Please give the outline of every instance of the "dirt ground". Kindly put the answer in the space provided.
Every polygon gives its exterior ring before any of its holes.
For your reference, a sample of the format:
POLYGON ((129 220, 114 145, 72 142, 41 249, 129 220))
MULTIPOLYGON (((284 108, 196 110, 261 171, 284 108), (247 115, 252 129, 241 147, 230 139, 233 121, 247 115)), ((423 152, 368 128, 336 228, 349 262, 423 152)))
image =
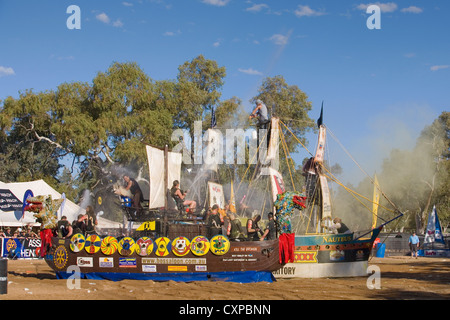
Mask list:
POLYGON ((248 284, 217 282, 206 282, 178 283, 173 281, 163 282, 126 280, 117 282, 102 280, 81 280, 81 287, 77 289, 68 289, 67 280, 57 280, 54 274, 43 260, 22 260, 8 261, 8 291, 6 295, 0 295, 0 300, 162 300, 318 300, 450 300, 450 259, 438 258, 423 258, 413 259, 409 257, 389 257, 387 258, 371 258, 369 265, 378 267, 380 271, 379 289, 375 288, 369 289, 367 283, 377 285, 367 277, 345 278, 299 279, 285 279, 270 283, 265 282, 248 284))

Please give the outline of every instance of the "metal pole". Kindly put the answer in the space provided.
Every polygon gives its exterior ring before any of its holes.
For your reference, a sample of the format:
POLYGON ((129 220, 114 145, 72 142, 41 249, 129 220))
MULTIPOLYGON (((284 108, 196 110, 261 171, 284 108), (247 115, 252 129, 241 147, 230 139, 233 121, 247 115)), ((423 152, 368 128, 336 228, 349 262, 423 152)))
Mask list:
POLYGON ((8 283, 7 278, 7 264, 8 260, 6 259, 0 258, 0 294, 7 294, 7 287, 8 283))

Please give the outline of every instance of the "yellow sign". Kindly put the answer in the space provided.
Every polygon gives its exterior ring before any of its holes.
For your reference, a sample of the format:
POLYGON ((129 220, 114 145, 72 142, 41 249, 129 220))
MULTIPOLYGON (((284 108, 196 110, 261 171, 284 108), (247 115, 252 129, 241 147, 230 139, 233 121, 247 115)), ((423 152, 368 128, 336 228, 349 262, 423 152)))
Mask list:
POLYGON ((185 272, 189 271, 188 270, 187 266, 168 266, 168 271, 185 272))
POLYGON ((294 251, 294 262, 297 263, 317 263, 317 251, 294 251))
POLYGON ((155 231, 155 221, 148 221, 143 223, 135 230, 140 231, 155 231))

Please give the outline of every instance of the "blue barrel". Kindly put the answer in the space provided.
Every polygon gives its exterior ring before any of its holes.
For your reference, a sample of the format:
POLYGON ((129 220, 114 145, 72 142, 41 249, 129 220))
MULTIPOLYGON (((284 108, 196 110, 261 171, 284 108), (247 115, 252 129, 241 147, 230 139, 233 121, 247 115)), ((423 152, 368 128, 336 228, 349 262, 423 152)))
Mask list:
POLYGON ((384 258, 385 256, 385 254, 386 244, 382 243, 378 243, 376 249, 376 257, 380 258, 384 258))

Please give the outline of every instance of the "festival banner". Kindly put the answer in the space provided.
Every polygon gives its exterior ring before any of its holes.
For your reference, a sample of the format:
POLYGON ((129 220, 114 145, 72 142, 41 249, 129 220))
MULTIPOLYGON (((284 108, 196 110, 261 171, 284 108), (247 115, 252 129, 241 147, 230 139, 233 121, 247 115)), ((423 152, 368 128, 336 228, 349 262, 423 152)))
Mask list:
POLYGON ((429 216, 426 233, 425 236, 425 243, 432 243, 434 242, 445 243, 443 238, 441 226, 437 215, 436 209, 435 205, 432 211, 429 216))
POLYGON ((39 251, 41 244, 41 239, 21 238, 0 238, 1 246, 0 251, 1 257, 6 258, 6 257, 13 258, 25 258, 23 259, 32 258, 39 258, 39 251))
POLYGON ((8 189, 0 189, 0 210, 3 211, 20 211, 22 208, 22 202, 8 189))

